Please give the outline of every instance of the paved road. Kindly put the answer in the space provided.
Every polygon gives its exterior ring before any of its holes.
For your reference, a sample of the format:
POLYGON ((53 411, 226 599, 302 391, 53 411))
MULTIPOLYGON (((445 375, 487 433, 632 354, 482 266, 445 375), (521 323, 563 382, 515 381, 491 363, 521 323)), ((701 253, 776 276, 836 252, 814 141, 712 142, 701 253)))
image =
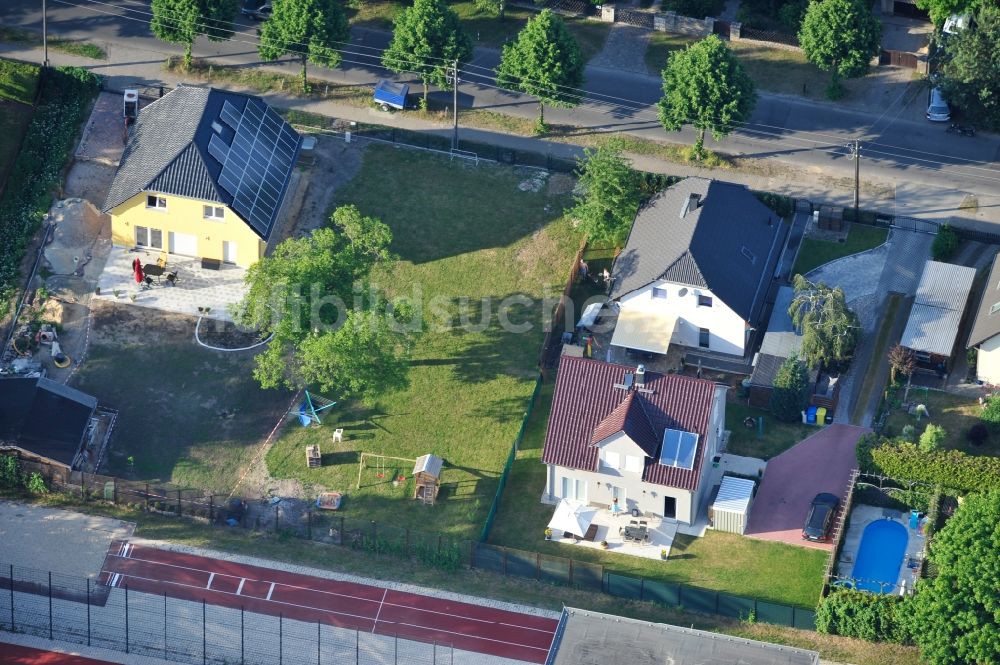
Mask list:
MULTIPOLYGON (((826 171, 833 180, 853 177, 853 163, 846 158, 845 142, 857 135, 870 139, 864 147, 863 177, 879 181, 879 207, 914 216, 945 219, 954 214, 968 193, 978 196, 978 211, 963 210, 962 216, 1000 224, 1000 139, 982 134, 973 140, 947 135, 941 125, 896 119, 891 109, 883 116, 793 97, 762 94, 749 125, 717 145, 726 152, 750 157, 775 159, 807 172, 826 171)), ((657 77, 591 66, 586 70, 588 102, 573 110, 552 109, 545 114, 550 122, 575 125, 597 132, 619 131, 663 140, 653 105, 661 93, 657 77)), ((134 61, 117 65, 124 74, 130 66, 157 63, 165 53, 179 53, 179 49, 155 40, 148 31, 148 0, 49 0, 49 27, 51 34, 113 44, 126 43, 134 61)), ((500 59, 497 50, 480 48, 464 73, 460 104, 525 117, 535 117, 538 107, 533 99, 496 89, 490 71, 500 59)), ((311 66, 311 75, 337 83, 371 84, 386 74, 378 64, 378 51, 388 43, 388 33, 354 28, 342 69, 332 71, 311 66)), ((260 64, 254 44, 254 25, 239 23, 246 31, 229 42, 215 43, 199 39, 194 54, 214 58, 222 64, 260 64)), ((41 21, 39 0, 6 0, 0 4, 0 24, 40 31, 41 21)), ((669 137, 678 141, 692 141, 690 132, 669 137)))

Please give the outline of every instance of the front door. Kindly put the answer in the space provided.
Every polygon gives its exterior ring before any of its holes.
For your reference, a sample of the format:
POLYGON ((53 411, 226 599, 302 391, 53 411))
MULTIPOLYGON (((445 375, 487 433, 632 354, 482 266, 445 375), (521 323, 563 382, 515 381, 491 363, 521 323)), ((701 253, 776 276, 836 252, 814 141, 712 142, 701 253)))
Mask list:
POLYGON ((627 510, 626 495, 625 489, 613 485, 611 489, 612 498, 612 502, 617 504, 622 510, 627 510))
POLYGON ((232 264, 237 264, 237 252, 236 243, 229 241, 223 241, 223 261, 232 264))
POLYGON ((169 253, 194 257, 198 257, 198 240, 196 235, 171 232, 169 234, 169 253))
POLYGON ((675 519, 676 517, 676 498, 674 497, 668 496, 664 498, 664 518, 675 519))

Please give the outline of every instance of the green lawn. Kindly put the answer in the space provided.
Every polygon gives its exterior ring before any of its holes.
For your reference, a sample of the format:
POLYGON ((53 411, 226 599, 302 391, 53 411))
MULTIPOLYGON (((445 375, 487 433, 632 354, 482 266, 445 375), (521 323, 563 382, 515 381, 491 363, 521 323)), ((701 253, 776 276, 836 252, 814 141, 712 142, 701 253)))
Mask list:
POLYGON ((781 453, 815 432, 817 428, 804 425, 800 422, 794 423, 783 422, 774 417, 769 411, 738 403, 728 402, 726 406, 726 429, 731 432, 725 451, 733 454, 760 458, 767 460, 781 453), (747 429, 742 422, 748 417, 764 417, 764 436, 758 439, 758 429, 747 429))
POLYGON ((39 68, 35 65, 5 60, 0 60, 0 98, 30 105, 34 104, 39 74, 39 68))
POLYGON ((678 535, 668 561, 651 560, 543 540, 543 532, 554 508, 539 503, 545 481, 545 467, 540 463, 554 380, 543 386, 538 405, 530 420, 523 443, 512 470, 490 538, 490 543, 605 565, 608 570, 665 581, 676 582, 784 603, 813 607, 819 599, 826 554, 821 551, 746 538, 734 534, 710 531, 702 539, 678 535))
POLYGON ((73 382, 73 386, 98 398, 102 405, 120 410, 113 436, 107 471, 114 475, 130 478, 126 457, 134 456, 134 469, 130 477, 141 480, 163 480, 187 487, 207 489, 222 493, 231 491, 267 435, 287 407, 292 395, 284 391, 260 389, 251 376, 254 352, 228 353, 208 350, 197 345, 193 339, 194 319, 128 305, 101 304, 93 310, 92 334, 86 358, 73 382))
POLYGON ((12 164, 17 156, 22 137, 30 122, 33 113, 31 106, 21 103, 0 98, 0 190, 1 192, 12 164))
POLYGON ((837 242, 807 237, 803 239, 793 270, 791 274, 804 274, 830 261, 877 247, 885 242, 887 235, 887 229, 853 223, 845 242, 837 242))
POLYGON ((538 172, 484 164, 478 165, 387 146, 367 147, 361 172, 337 194, 337 204, 355 203, 364 214, 377 216, 390 226, 394 235, 392 249, 400 256, 393 273, 376 275, 375 280, 393 296, 411 296, 422 305, 427 328, 415 347, 408 390, 383 396, 374 406, 338 405, 319 428, 287 427, 266 459, 274 476, 293 477, 323 487, 347 492, 348 515, 468 537, 477 537, 496 490, 498 477, 533 390, 542 338, 540 298, 560 293, 580 239, 560 213, 569 200, 572 179, 557 175, 540 192, 520 191, 518 185, 538 172), (389 481, 398 474, 410 475, 412 463, 390 461, 381 480, 372 468, 363 475, 361 490, 355 490, 361 451, 408 458, 432 452, 446 459, 440 500, 433 509, 408 499, 413 487, 405 482, 394 488, 389 481), (532 303, 513 307, 510 322, 532 324, 529 332, 507 332, 500 327, 497 304, 510 295, 532 303), (304 445, 319 442, 325 454, 322 469, 305 469, 304 445), (332 428, 345 428, 344 444, 330 445, 332 428), (443 314, 452 317, 453 328, 437 329, 443 314), (460 325, 463 314, 473 326, 482 323, 478 332, 460 325))
MULTIPOLYGON (((918 438, 929 422, 942 426, 948 433, 943 448, 959 450, 972 455, 987 455, 1000 456, 1000 437, 994 434, 981 446, 972 446, 966 438, 967 431, 978 422, 981 408, 976 399, 920 387, 909 389, 908 401, 926 405, 929 413, 929 417, 916 418, 901 408, 893 409, 886 421, 887 433, 898 437, 905 425, 913 425, 918 438)), ((903 391, 901 387, 896 394, 902 400, 903 391)))
MULTIPOLYGON (((736 41, 726 43, 737 56, 758 89, 772 92, 806 97, 816 99, 825 99, 825 88, 829 76, 807 61, 803 54, 749 42, 736 41)), ((648 69, 652 74, 659 74, 665 66, 669 52, 682 48, 698 40, 690 37, 659 32, 652 32, 644 59, 648 69)))
MULTIPOLYGON (((51 49, 82 57, 99 60, 107 59, 107 55, 103 48, 95 44, 84 41, 49 37, 48 45, 51 49)), ((0 41, 10 43, 38 45, 42 45, 42 38, 40 34, 14 28, 0 27, 0 41)))

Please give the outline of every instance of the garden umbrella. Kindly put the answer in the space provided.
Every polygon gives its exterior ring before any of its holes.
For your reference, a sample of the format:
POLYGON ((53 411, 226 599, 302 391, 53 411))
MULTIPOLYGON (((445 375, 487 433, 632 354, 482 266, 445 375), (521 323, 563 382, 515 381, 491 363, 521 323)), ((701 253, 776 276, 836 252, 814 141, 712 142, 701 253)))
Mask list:
POLYGON ((555 532, 568 532, 583 538, 598 510, 580 502, 563 499, 557 506, 552 519, 547 526, 555 532))
POLYGON ((141 264, 139 264, 138 259, 134 266, 134 277, 137 284, 141 284, 144 278, 143 270, 141 264))

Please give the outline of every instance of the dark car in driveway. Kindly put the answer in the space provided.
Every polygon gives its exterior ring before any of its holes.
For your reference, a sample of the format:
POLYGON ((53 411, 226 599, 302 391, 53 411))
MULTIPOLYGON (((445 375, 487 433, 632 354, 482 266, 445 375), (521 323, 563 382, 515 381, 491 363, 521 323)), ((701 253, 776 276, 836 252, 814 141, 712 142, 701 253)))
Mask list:
POLYGON ((839 505, 839 498, 832 494, 826 493, 821 493, 816 495, 811 504, 802 533, 802 538, 809 541, 823 542, 829 539, 829 533, 833 517, 839 505))

